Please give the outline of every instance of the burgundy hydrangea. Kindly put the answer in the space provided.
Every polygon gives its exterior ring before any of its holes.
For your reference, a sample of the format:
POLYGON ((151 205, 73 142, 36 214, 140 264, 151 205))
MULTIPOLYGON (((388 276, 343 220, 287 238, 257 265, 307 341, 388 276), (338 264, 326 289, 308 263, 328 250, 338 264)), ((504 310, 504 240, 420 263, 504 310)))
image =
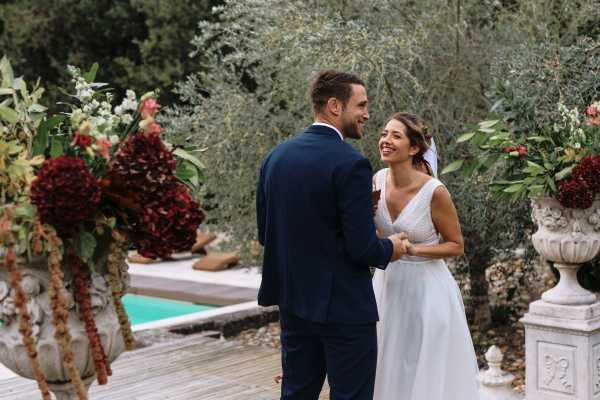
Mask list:
POLYGON ((112 159, 109 171, 110 180, 116 180, 121 187, 147 194, 170 189, 176 182, 175 176, 176 162, 171 151, 167 148, 158 135, 139 132, 130 136, 122 143, 112 159))
POLYGON ((600 192, 600 155, 596 155, 592 156, 588 156, 582 159, 579 163, 574 169, 572 175, 573 179, 581 180, 585 182, 588 186, 591 191, 595 194, 600 192))
POLYGON ((132 235, 133 241, 140 255, 151 258, 165 258, 178 251, 187 251, 195 244, 197 226, 203 221, 204 216, 198 204, 191 197, 186 187, 182 184, 178 184, 146 205, 132 235))
POLYGON ((71 232, 80 224, 90 220, 95 212, 101 199, 101 191, 97 182, 80 158, 67 156, 46 159, 37 174, 37 178, 31 184, 31 201, 37 207, 41 222, 52 225, 63 237, 71 232))
POLYGON ((121 145, 113 157, 107 176, 103 181, 103 189, 106 196, 132 213, 128 219, 129 233, 134 245, 142 256, 153 258, 165 258, 178 251, 187 251, 195 244, 197 228, 204 218, 199 206, 191 197, 186 186, 179 182, 175 175, 176 162, 172 154, 162 141, 157 133, 140 131, 128 137, 121 145), (128 204, 123 200, 128 200, 128 204))
POLYGON ((591 207, 594 199, 594 194, 584 180, 573 178, 561 181, 559 185, 559 190, 557 198, 560 203, 565 207, 570 208, 585 209, 591 207))

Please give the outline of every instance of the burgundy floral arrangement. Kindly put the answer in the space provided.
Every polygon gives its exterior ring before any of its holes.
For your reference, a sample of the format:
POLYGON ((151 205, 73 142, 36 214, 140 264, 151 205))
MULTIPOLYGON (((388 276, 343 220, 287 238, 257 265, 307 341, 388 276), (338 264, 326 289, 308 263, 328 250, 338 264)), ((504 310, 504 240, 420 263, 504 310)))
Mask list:
POLYGON ((574 208, 585 209, 591 207, 595 197, 600 191, 600 155, 594 155, 583 158, 575 167, 570 178, 560 181, 559 185, 557 198, 562 205, 569 208, 574 208))
POLYGON ((113 95, 102 84, 94 82, 97 65, 84 74, 77 68, 69 67, 75 88, 73 96, 76 100, 69 112, 47 117, 38 104, 24 108, 15 103, 9 121, 0 120, 0 128, 13 132, 31 132, 10 141, 0 137, 0 149, 4 146, 11 150, 6 157, 0 151, 0 165, 7 167, 8 175, 0 170, 0 245, 3 249, 0 263, 7 269, 19 313, 19 329, 37 381, 44 399, 50 399, 47 382, 39 362, 32 334, 32 328, 18 260, 25 260, 35 255, 47 258, 50 281, 48 289, 55 337, 62 351, 64 367, 80 399, 87 399, 86 390, 74 361, 75 357, 68 327, 68 302, 73 301, 88 338, 92 357, 99 384, 105 384, 113 372, 96 325, 91 299, 92 275, 100 259, 106 266, 107 280, 126 348, 131 349, 134 343, 130 323, 121 299, 124 293, 122 267, 128 249, 136 249, 142 256, 167 258, 174 252, 189 250, 195 242, 197 228, 205 217, 194 195, 198 190, 201 163, 194 157, 189 149, 173 146, 162 138, 163 129, 155 119, 160 106, 153 91, 139 99, 129 90, 120 105, 112 107, 113 95), (64 294, 67 283, 73 288, 73 299, 67 299, 64 294), (30 109, 40 110, 33 119, 30 109))

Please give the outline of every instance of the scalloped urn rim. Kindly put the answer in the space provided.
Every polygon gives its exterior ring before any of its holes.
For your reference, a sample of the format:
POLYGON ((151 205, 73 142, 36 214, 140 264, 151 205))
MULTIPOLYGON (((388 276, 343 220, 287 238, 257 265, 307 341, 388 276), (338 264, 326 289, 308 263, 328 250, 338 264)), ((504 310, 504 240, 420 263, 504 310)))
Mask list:
POLYGON ((546 259, 557 263, 570 264, 580 264, 590 261, 600 253, 600 195, 597 195, 592 206, 586 209, 575 209, 562 206, 555 197, 545 197, 532 200, 532 218, 538 229, 532 236, 533 245, 537 252, 546 259))

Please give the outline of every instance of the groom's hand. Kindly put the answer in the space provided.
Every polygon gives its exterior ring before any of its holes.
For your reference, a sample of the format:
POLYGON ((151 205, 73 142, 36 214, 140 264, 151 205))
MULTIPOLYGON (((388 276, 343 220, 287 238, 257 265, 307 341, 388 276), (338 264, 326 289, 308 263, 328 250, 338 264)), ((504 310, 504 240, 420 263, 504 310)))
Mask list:
POLYGON ((392 256, 391 261, 395 261, 399 259, 403 255, 407 253, 406 242, 408 238, 407 234, 403 232, 392 235, 388 237, 392 241, 393 247, 393 252, 392 256))

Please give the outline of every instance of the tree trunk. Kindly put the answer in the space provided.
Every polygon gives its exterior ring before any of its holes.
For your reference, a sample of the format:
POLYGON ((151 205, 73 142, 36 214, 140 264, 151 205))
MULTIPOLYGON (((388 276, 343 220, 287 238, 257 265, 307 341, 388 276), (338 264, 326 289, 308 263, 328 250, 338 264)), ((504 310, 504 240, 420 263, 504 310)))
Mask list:
POLYGON ((490 257, 480 254, 468 258, 468 267, 471 286, 471 304, 470 309, 467 315, 470 324, 479 327, 483 329, 490 325, 491 321, 491 314, 488 291, 488 283, 486 279, 485 272, 490 262, 490 257))

